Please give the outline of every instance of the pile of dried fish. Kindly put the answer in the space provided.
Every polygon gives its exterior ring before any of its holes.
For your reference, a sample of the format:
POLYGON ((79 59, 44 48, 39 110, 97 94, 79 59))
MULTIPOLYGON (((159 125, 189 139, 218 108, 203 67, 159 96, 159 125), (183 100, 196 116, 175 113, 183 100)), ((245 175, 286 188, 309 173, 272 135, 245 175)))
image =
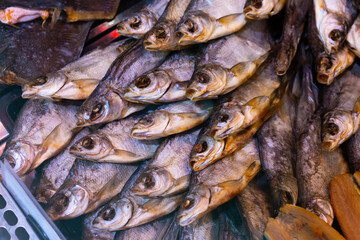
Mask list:
POLYGON ((344 239, 332 226, 335 216, 345 236, 350 239, 357 239, 360 210, 359 184, 360 156, 358 148, 360 120, 360 65, 355 58, 360 55, 360 20, 358 1, 342 0, 224 0, 142 0, 118 15, 117 33, 126 37, 79 57, 91 22, 68 23, 81 20, 114 18, 120 0, 86 4, 82 1, 36 1, 26 6, 16 1, 9 1, 0 8, 0 35, 5 41, 0 43, 0 83, 22 85, 24 98, 29 98, 18 117, 12 134, 1 157, 21 176, 37 169, 34 194, 53 220, 77 218, 83 214, 83 239, 264 239, 344 239), (55 29, 66 32, 61 42, 53 37, 55 29), (29 68, 26 64, 32 55, 35 60, 29 68), (40 45, 33 48, 25 43, 35 44, 37 38, 40 45), (44 62, 48 46, 48 53, 50 62, 44 62), (40 37, 33 37, 36 30, 40 37), (47 45, 41 44, 51 38, 47 45))

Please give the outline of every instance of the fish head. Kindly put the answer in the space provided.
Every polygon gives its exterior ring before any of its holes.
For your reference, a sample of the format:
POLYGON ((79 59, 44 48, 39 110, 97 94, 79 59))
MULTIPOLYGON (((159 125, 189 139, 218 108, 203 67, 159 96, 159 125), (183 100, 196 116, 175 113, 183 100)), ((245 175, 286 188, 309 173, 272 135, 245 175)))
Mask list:
POLYGON ((146 196, 155 197, 160 196, 164 193, 168 191, 173 184, 173 179, 167 171, 163 169, 158 168, 156 169, 150 169, 141 174, 137 180, 133 188, 132 187, 132 192, 136 195, 142 196, 146 196))
POLYGON ((209 207, 211 198, 211 191, 207 187, 203 185, 200 185, 191 190, 191 191, 186 197, 183 202, 183 203, 180 208, 178 216, 178 221, 182 227, 188 225, 197 219, 198 219, 206 213, 209 207))
POLYGON ((108 122, 115 120, 119 118, 124 117, 124 113, 126 106, 125 101, 116 93, 110 90, 108 90, 101 94, 97 95, 93 92, 87 100, 83 103, 75 117, 78 119, 77 126, 86 126, 108 122))
POLYGON ((246 117, 244 113, 244 111, 242 107, 235 103, 225 103, 220 109, 217 117, 214 122, 211 129, 211 136, 212 136, 216 139, 223 139, 227 137, 227 136, 236 132, 240 129, 242 128, 244 121, 246 117))
POLYGON ((347 139, 350 137, 354 130, 354 123, 352 115, 350 111, 337 110, 333 110, 325 114, 323 118, 322 125, 322 140, 323 146, 331 151, 335 149, 340 145, 347 139))
POLYGON ((36 191, 35 196, 36 200, 39 202, 44 203, 46 204, 52 196, 56 193, 56 189, 52 189, 54 188, 50 185, 52 184, 47 184, 47 185, 43 187, 39 190, 36 191))
POLYGON ((324 45, 325 49, 325 51, 329 54, 333 52, 336 52, 345 40, 347 31, 347 26, 343 18, 336 14, 330 13, 325 15, 321 22, 319 29, 320 37, 324 45))
POLYGON ((132 203, 128 198, 122 198, 117 201, 109 203, 100 211, 98 213, 96 217, 93 222, 93 227, 100 229, 105 229, 111 231, 116 231, 120 229, 126 225, 132 216, 134 207, 132 203))
POLYGON ((333 222, 334 218, 334 212, 331 204, 329 201, 321 199, 314 199, 310 201, 306 208, 308 210, 314 213, 331 226, 333 222))
POLYGON ((225 146, 225 141, 223 140, 215 140, 214 138, 204 134, 199 138, 194 146, 190 156, 189 165, 194 171, 199 171, 203 169, 212 163, 219 158, 223 151, 225 146))
POLYGON ((211 18, 209 15, 202 11, 191 11, 193 12, 188 12, 186 16, 184 16, 182 21, 178 25, 176 33, 175 33, 178 40, 178 45, 187 45, 198 42, 206 42, 211 36, 215 29, 215 19, 211 18))
POLYGON ((155 111, 147 115, 138 121, 134 126, 131 132, 131 134, 134 138, 139 139, 151 139, 151 136, 157 135, 162 135, 166 129, 170 120, 170 115, 169 113, 165 111, 159 110, 160 111, 155 111))
POLYGON ((227 70, 220 66, 215 64, 210 64, 199 67, 193 75, 189 85, 186 91, 186 96, 193 101, 205 99, 216 98, 222 91, 225 87, 227 83, 228 78, 228 74, 227 70))
POLYGON ((143 8, 140 12, 131 17, 123 19, 123 20, 118 23, 117 28, 118 33, 122 35, 131 36, 141 36, 145 34, 154 26, 157 21, 157 18, 155 14, 148 10, 144 9, 143 8))
POLYGON ((290 175, 280 175, 274 178, 273 178, 271 182, 273 199, 276 207, 279 208, 287 204, 291 204, 294 205, 297 203, 298 195, 298 185, 297 180, 294 176, 290 175))
POLYGON ((17 174, 20 176, 26 174, 30 169, 35 159, 36 150, 34 148, 30 143, 19 141, 15 141, 17 142, 10 143, 9 145, 1 157, 1 161, 2 161, 6 160, 17 174))
POLYGON ((268 18, 268 16, 274 8, 275 6, 275 2, 277 2, 278 1, 268 0, 247 0, 244 7, 244 11, 243 11, 247 19, 259 19, 268 18))
POLYGON ((61 192, 56 193, 49 201, 46 211, 51 218, 53 220, 74 218, 81 215, 85 213, 89 203, 89 195, 88 191, 78 184, 74 186, 61 192))
POLYGON ((30 82, 24 85, 23 90, 22 97, 25 98, 34 98, 38 97, 51 98, 51 96, 61 89, 67 81, 68 79, 66 75, 60 72, 56 72, 54 73, 48 74, 45 76, 41 76, 30 82))
POLYGON ((143 44, 146 50, 152 51, 161 50, 170 50, 175 47, 176 47, 177 43, 175 39, 175 28, 176 26, 174 22, 170 21, 162 21, 157 24, 145 35, 144 39, 143 44))
POLYGON ((91 160, 97 160, 102 159, 109 155, 109 154, 113 148, 111 143, 108 138, 104 135, 100 134, 90 134, 75 142, 70 148, 70 153, 80 158, 91 160))
POLYGON ((162 97, 166 92, 169 88, 172 82, 170 76, 166 71, 162 70, 156 70, 148 73, 139 77, 128 86, 124 94, 124 98, 130 101, 140 102, 147 103, 147 102, 152 103, 162 97))

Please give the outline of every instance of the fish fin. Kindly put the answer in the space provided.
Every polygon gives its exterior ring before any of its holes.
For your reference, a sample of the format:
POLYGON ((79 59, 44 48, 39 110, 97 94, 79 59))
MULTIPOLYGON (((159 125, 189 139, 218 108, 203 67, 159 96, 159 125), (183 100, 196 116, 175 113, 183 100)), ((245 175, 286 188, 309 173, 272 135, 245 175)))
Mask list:
POLYGON ((110 154, 109 159, 111 159, 114 161, 112 162, 121 163, 129 163, 131 162, 143 160, 144 159, 140 159, 140 156, 133 152, 128 151, 119 149, 114 149, 112 152, 112 154, 110 154))
POLYGON ((169 116, 170 119, 166 128, 164 132, 164 134, 168 135, 177 133, 185 131, 190 129, 201 124, 202 123, 210 116, 211 111, 203 111, 200 113, 193 113, 189 112, 185 113, 170 113, 169 116), (179 126, 179 122, 182 122, 181 126, 179 126))
POLYGON ((54 29, 53 28, 58 20, 59 20, 61 12, 61 9, 60 8, 56 8, 53 10, 52 17, 50 27, 50 29, 54 29))
POLYGON ((39 148, 39 150, 37 154, 31 167, 33 170, 37 167, 43 162, 51 157, 55 156, 58 153, 69 143, 72 138, 74 134, 78 129, 75 130, 71 128, 65 124, 60 123, 58 126, 53 129, 53 130, 47 137, 39 148))
POLYGON ((52 96, 53 98, 62 99, 80 100, 85 99, 90 95, 99 83, 100 79, 78 79, 80 80, 69 81, 59 90, 54 94, 52 96))
POLYGON ((227 35, 238 31, 245 25, 247 21, 244 14, 240 13, 241 14, 233 14, 222 17, 216 20, 214 32, 211 34, 210 39, 213 39, 227 35))

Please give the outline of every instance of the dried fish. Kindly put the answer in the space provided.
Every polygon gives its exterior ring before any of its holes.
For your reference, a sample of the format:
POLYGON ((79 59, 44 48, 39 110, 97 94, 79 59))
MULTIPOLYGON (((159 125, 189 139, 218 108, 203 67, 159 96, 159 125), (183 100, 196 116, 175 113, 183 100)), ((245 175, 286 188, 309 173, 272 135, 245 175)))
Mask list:
POLYGON ((281 11, 285 5, 287 1, 285 0, 247 0, 245 4, 244 11, 244 13, 247 19, 257 19, 255 20, 268 18, 271 16, 275 15, 281 11))
POLYGON ((360 57, 360 47, 358 39, 359 39, 360 29, 360 16, 358 16, 355 20, 350 29, 348 33, 346 38, 348 45, 353 52, 359 57, 360 57))
POLYGON ((85 215, 84 218, 83 222, 83 226, 82 233, 83 231, 82 239, 85 240, 113 240, 115 237, 116 232, 105 231, 107 230, 102 230, 98 229, 93 226, 93 221, 95 218, 99 210, 98 210, 96 211, 95 211, 85 215))

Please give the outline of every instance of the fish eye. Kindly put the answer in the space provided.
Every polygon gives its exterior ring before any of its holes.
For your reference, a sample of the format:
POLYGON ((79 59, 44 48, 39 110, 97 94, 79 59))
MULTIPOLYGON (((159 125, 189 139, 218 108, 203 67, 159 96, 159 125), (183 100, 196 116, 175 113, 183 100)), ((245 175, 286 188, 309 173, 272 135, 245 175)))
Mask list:
POLYGON ((42 85, 46 83, 48 79, 46 76, 41 76, 35 79, 35 81, 30 85, 34 86, 37 86, 42 85))
POLYGON ((176 37, 180 39, 181 38, 182 38, 184 34, 181 32, 179 31, 175 33, 176 37))
POLYGON ((195 199, 189 198, 191 199, 187 198, 185 201, 184 207, 185 209, 189 209, 193 207, 195 201, 193 200, 195 199))
POLYGON ((325 67, 327 71, 328 70, 331 69, 332 65, 333 67, 332 59, 329 57, 323 57, 320 62, 320 65, 325 67))
POLYGON ((166 33, 164 28, 160 28, 156 30, 155 33, 155 37, 158 39, 165 39, 166 37, 166 33))
POLYGON ((197 76, 198 82, 202 83, 206 83, 205 84, 209 82, 209 76, 207 74, 201 73, 197 73, 197 76))
POLYGON ((94 148, 95 143, 94 143, 93 139, 89 137, 85 137, 82 142, 82 146, 85 148, 90 150, 90 149, 94 148))
POLYGON ((188 31, 192 33, 194 33, 196 30, 196 24, 191 20, 189 19, 185 21, 184 24, 185 24, 188 31))
POLYGON ((333 136, 337 134, 338 134, 339 130, 339 127, 334 123, 328 123, 326 126, 326 130, 329 134, 333 136))
POLYGON ((150 78, 146 77, 140 77, 136 79, 134 84, 136 84, 134 85, 138 88, 144 88, 148 87, 151 83, 151 82, 150 78))
POLYGON ((229 115, 227 114, 221 114, 219 117, 219 122, 225 122, 229 120, 229 115))
POLYGON ((103 104, 101 103, 99 103, 95 105, 92 110, 90 117, 91 120, 94 120, 98 118, 103 110, 103 104))
POLYGON ((260 9, 262 6, 262 0, 256 0, 253 5, 256 9, 260 9))
POLYGON ((338 41, 343 38, 344 35, 343 32, 339 31, 341 30, 334 29, 336 30, 332 30, 329 35, 330 38, 334 41, 338 41))
POLYGON ((146 174, 142 179, 143 185, 144 183, 145 188, 150 188, 154 187, 155 183, 154 179, 153 178, 150 174, 146 174))
POLYGON ((286 203, 292 203, 293 201, 291 194, 287 191, 282 191, 281 195, 283 199, 284 199, 286 203))
POLYGON ((194 151, 197 153, 201 153, 207 150, 208 146, 207 142, 206 141, 202 141, 201 143, 195 145, 194 147, 194 151))
POLYGON ((133 17, 131 19, 130 27, 134 29, 135 29, 139 28, 142 23, 141 18, 140 18, 137 16, 133 17))
POLYGON ((112 220, 115 216, 115 209, 113 207, 109 207, 111 208, 107 208, 103 213, 102 216, 103 220, 107 221, 112 220))
POLYGON ((145 116, 143 119, 139 120, 141 121, 141 124, 145 125, 149 125, 153 124, 153 118, 152 117, 148 115, 149 116, 145 116))

